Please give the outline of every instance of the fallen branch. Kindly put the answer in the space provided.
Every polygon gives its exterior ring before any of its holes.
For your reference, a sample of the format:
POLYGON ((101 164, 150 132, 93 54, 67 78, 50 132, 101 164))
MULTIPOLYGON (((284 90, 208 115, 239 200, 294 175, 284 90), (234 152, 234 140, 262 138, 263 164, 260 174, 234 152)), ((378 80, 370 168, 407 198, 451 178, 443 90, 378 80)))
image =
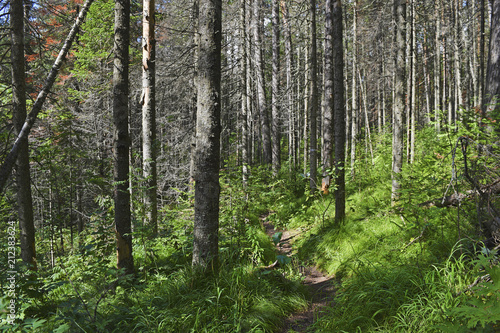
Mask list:
POLYGON ((407 244, 406 244, 402 250, 403 251, 411 245, 416 242, 421 238, 422 238, 425 231, 427 227, 428 226, 424 226, 424 227, 421 232, 419 236, 415 238, 414 238, 407 244))

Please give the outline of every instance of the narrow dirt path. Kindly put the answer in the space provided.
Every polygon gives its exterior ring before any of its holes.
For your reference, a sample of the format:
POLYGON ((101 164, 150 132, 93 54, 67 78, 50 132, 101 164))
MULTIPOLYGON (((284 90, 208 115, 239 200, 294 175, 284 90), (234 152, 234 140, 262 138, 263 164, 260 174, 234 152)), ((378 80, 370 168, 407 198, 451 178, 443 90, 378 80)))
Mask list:
MULTIPOLYGON (((325 275, 313 266, 300 268, 305 277, 303 284, 309 288, 309 305, 307 309, 301 312, 295 313, 285 319, 281 333, 294 332, 311 332, 311 326, 320 316, 325 307, 331 306, 334 300, 335 292, 335 287, 333 278, 325 275)), ((277 246, 277 251, 281 254, 290 256, 293 250, 291 242, 297 233, 292 231, 284 230, 275 230, 274 225, 270 222, 266 220, 267 215, 261 217, 261 219, 267 235, 271 237, 277 232, 283 232, 281 241, 277 246)))

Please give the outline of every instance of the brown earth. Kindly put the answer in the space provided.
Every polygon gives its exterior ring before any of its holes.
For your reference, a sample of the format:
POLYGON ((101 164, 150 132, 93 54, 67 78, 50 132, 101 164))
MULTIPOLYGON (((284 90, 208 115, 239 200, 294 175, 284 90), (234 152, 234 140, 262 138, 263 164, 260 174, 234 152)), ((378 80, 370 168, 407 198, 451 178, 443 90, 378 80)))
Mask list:
MULTIPOLYGON (((311 326, 322 314, 325 309, 333 304, 335 295, 335 286, 333 277, 328 276, 319 271, 316 267, 312 266, 302 267, 300 267, 301 272, 305 277, 303 283, 307 288, 309 292, 309 305, 307 309, 303 311, 294 313, 284 320, 283 327, 281 333, 294 332, 312 332, 311 326)), ((277 246, 277 251, 281 254, 290 256, 293 250, 292 245, 292 240, 297 234, 297 232, 285 230, 275 230, 274 225, 270 222, 266 220, 267 215, 263 215, 261 219, 267 235, 271 237, 277 232, 283 232, 281 241, 277 246)))

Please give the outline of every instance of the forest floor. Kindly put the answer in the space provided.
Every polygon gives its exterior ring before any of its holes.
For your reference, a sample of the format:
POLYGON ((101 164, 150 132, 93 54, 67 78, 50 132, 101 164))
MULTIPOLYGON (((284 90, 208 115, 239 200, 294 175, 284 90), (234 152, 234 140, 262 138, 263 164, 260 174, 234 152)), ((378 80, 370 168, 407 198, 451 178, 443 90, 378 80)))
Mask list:
MULTIPOLYGON (((315 266, 299 266, 300 271, 304 277, 303 284, 308 288, 309 304, 308 308, 302 311, 294 313, 284 320, 282 333, 295 332, 311 332, 311 327, 316 320, 320 317, 327 306, 332 306, 334 301, 336 291, 334 278, 326 275, 318 270, 315 266)), ((274 225, 269 221, 265 220, 268 214, 261 216, 261 220, 267 234, 270 238, 277 232, 282 232, 281 240, 276 246, 278 253, 284 255, 291 256, 293 251, 292 245, 292 241, 299 231, 291 230, 276 230, 274 225)))

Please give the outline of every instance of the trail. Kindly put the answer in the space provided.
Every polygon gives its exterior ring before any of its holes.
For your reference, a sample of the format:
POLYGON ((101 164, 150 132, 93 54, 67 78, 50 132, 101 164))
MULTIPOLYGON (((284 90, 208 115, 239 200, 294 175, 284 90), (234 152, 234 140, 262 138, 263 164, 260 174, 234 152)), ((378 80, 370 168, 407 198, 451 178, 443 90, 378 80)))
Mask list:
MULTIPOLYGON (((332 306, 335 294, 335 287, 333 278, 326 275, 319 271, 313 266, 301 267, 301 272, 305 277, 303 284, 308 287, 309 295, 309 305, 307 309, 303 311, 294 313, 285 320, 281 333, 294 332, 311 332, 311 326, 321 315, 323 310, 328 306, 332 306)), ((291 256, 292 252, 292 239, 296 236, 297 232, 285 230, 276 230, 273 224, 265 218, 269 215, 262 215, 261 220, 267 235, 271 237, 278 231, 283 233, 280 243, 276 246, 279 253, 284 255, 291 256)))

